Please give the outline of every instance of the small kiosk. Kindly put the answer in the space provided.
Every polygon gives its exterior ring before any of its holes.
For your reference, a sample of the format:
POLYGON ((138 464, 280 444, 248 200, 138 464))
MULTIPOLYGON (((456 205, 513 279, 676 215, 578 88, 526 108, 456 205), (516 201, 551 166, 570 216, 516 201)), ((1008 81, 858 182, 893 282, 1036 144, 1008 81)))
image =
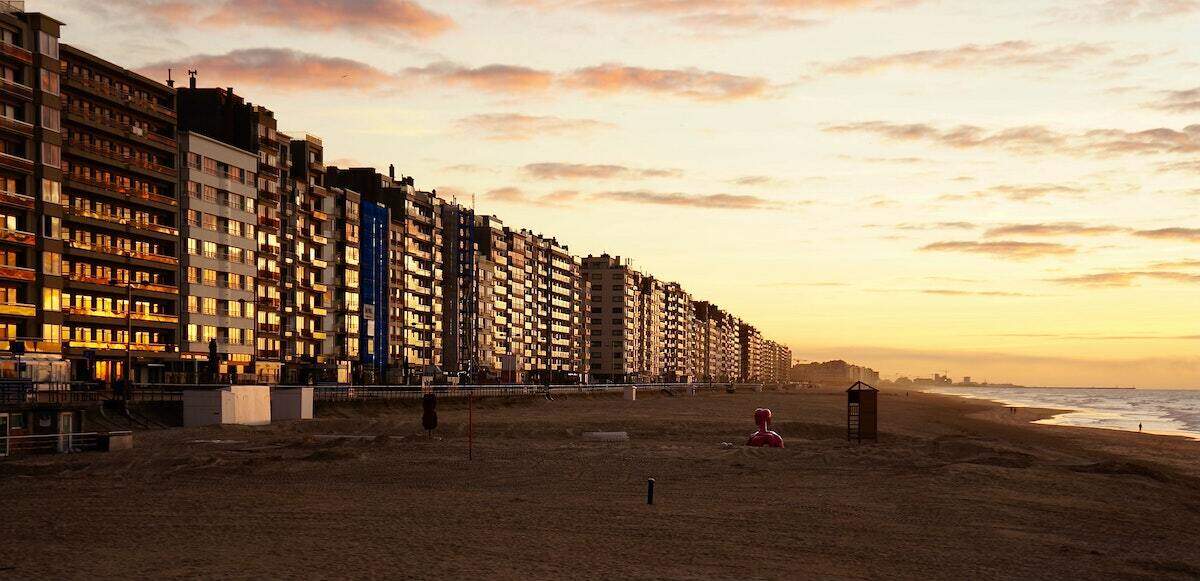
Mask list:
POLYGON ((861 442, 865 439, 878 442, 877 389, 859 380, 847 390, 848 414, 847 432, 848 440, 861 442))

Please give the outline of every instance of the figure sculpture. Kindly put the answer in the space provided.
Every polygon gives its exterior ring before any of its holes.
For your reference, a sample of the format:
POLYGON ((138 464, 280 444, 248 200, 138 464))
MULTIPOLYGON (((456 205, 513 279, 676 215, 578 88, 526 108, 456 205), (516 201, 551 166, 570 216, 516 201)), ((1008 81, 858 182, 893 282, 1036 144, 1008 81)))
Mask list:
POLYGON ((754 417, 759 429, 751 435, 746 446, 763 447, 783 448, 784 444, 780 435, 775 432, 770 430, 770 425, 772 418, 772 411, 766 408, 760 408, 755 411, 754 417))

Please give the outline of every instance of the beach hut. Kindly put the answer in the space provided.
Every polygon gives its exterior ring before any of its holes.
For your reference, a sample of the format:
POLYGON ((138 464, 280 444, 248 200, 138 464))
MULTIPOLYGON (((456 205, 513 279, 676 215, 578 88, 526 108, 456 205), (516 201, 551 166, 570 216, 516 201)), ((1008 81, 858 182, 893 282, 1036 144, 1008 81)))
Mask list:
POLYGON ((862 442, 864 438, 878 442, 878 414, 877 397, 879 393, 877 389, 859 380, 847 390, 847 399, 848 405, 847 416, 848 440, 862 442))

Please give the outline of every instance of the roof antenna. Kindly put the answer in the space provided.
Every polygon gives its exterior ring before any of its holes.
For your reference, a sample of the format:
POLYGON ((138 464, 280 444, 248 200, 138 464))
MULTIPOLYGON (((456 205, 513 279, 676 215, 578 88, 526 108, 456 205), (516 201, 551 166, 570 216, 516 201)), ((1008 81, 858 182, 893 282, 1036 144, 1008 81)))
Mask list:
POLYGON ((172 78, 172 69, 168 68, 168 78, 166 82, 167 86, 173 88, 175 84, 175 82, 172 78))
POLYGON ((191 89, 196 89, 197 85, 196 84, 196 78, 198 74, 198 70, 188 70, 188 74, 190 78, 189 85, 191 89))

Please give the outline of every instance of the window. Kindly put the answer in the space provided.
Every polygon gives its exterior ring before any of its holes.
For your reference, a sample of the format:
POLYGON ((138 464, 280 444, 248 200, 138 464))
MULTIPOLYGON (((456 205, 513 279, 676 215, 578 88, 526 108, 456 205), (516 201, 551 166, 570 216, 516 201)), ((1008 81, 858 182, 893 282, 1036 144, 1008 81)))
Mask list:
POLYGON ((61 122, 60 111, 42 104, 40 111, 40 124, 44 129, 56 132, 61 132, 61 122))
POLYGON ((56 312, 61 311, 62 300, 61 289, 53 288, 43 288, 43 310, 46 311, 56 312))
POLYGON ((44 251, 42 263, 43 273, 49 275, 62 275, 62 265, 61 254, 54 252, 44 251))
POLYGON ((189 324, 187 328, 187 338, 188 342, 194 343, 199 341, 198 325, 194 324, 189 324))
POLYGON ((217 315, 217 301, 215 298, 207 297, 202 299, 202 313, 208 315, 217 315))
POLYGON ((42 145, 42 163, 47 166, 56 167, 62 167, 61 154, 61 146, 54 144, 43 142, 42 145))
POLYGON ((203 269, 202 273, 203 275, 203 284, 210 286, 216 286, 217 278, 217 274, 215 270, 207 269, 203 269))
POLYGON ((189 295, 187 298, 187 312, 192 313, 198 313, 198 297, 194 295, 189 295))
POLYGON ((61 183, 43 178, 42 183, 42 199, 46 202, 56 204, 61 204, 61 183))
POLYGON ((63 231, 61 223, 61 218, 50 216, 43 216, 43 236, 47 238, 56 239, 63 239, 63 231))
POLYGON ((187 155, 187 163, 188 167, 195 169, 200 169, 201 165, 201 156, 196 153, 189 152, 187 155))
POLYGON ((55 324, 43 324, 42 329, 42 340, 48 342, 60 342, 62 339, 62 326, 55 324))
POLYGON ((42 91, 54 95, 60 95, 59 74, 45 69, 39 69, 40 71, 41 87, 42 91))
POLYGON ((38 31, 38 46, 40 53, 51 58, 59 59, 59 39, 43 31, 38 31))

